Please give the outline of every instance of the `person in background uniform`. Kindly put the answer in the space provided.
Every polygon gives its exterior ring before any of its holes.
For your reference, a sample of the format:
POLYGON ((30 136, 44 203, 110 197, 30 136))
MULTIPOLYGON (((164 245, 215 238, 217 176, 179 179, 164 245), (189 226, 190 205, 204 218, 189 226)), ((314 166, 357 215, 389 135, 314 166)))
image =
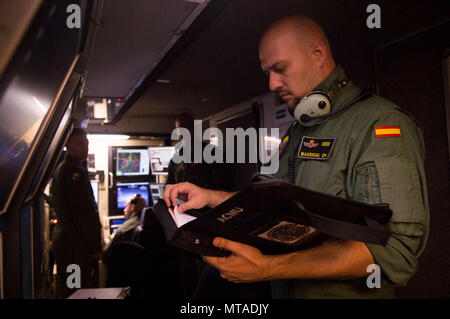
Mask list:
POLYGON ((81 274, 81 288, 93 288, 98 287, 98 262, 101 258, 102 254, 101 226, 96 206, 93 192, 86 169, 82 165, 88 154, 88 143, 87 134, 82 128, 75 128, 66 143, 67 153, 65 158, 57 167, 54 174, 50 191, 51 198, 57 218, 57 224, 52 240, 52 248, 57 266, 57 298, 65 298, 76 290, 67 288, 67 279, 74 271, 67 273, 67 266, 73 264, 79 265, 81 274))
POLYGON ((105 264, 109 264, 109 262, 111 251, 111 247, 115 244, 120 241, 133 241, 135 235, 136 229, 141 223, 141 214, 143 210, 147 205, 146 201, 140 194, 136 194, 136 195, 128 200, 124 209, 124 215, 126 222, 124 223, 117 229, 110 242, 104 250, 103 257, 103 261, 105 264))
MULTIPOLYGON (((232 254, 228 257, 204 257, 204 260, 218 269, 222 277, 237 283, 271 281, 273 298, 395 298, 395 287, 406 284, 416 271, 419 257, 423 251, 428 237, 429 225, 429 209, 424 166, 424 141, 421 127, 408 113, 393 103, 375 95, 363 99, 364 92, 348 80, 343 68, 334 62, 328 41, 321 27, 314 21, 302 15, 296 14, 278 20, 267 29, 260 42, 259 53, 262 69, 268 73, 270 90, 277 92, 286 103, 292 114, 300 100, 312 91, 319 91, 330 96, 331 102, 331 112, 329 116, 314 120, 302 119, 297 113, 297 120, 291 127, 280 145, 280 168, 275 176, 285 181, 290 180, 301 187, 371 204, 388 203, 393 211, 392 219, 386 225, 392 234, 385 246, 338 239, 325 243, 320 246, 288 254, 274 255, 264 255, 256 248, 222 238, 214 238, 213 245, 229 250, 232 254), (367 267, 376 263, 381 269, 381 288, 368 288, 366 281, 368 276, 367 267), (315 157, 320 145, 321 160, 315 157)), ((179 212, 207 205, 213 208, 235 193, 207 190, 188 183, 167 186, 164 197, 167 205, 175 205, 178 194, 188 195, 191 199, 178 207, 179 212)))

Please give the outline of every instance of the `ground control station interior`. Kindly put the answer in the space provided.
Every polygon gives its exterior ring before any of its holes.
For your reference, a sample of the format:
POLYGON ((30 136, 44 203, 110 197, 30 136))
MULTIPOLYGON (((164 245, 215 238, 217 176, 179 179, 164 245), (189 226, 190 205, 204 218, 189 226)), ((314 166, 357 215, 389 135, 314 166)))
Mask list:
MULTIPOLYGON (((8 0, 0 2, 0 180, 0 299, 58 299, 56 290, 57 270, 51 245, 59 220, 51 201, 51 188, 57 167, 67 155, 66 144, 75 128, 83 128, 89 143, 88 155, 84 162, 101 228, 100 234, 103 248, 108 246, 117 231, 127 220, 124 214, 130 199, 138 194, 150 208, 162 199, 169 176, 169 164, 176 151, 177 140, 172 139, 176 118, 182 114, 190 114, 200 127, 201 134, 210 128, 218 128, 226 138, 227 128, 255 129, 259 143, 254 149, 271 154, 283 150, 285 135, 295 119, 284 99, 270 87, 270 79, 261 67, 260 40, 266 28, 279 18, 296 13, 305 14, 321 25, 327 36, 336 62, 343 67, 353 83, 397 104, 414 117, 423 129, 425 156, 425 171, 429 206, 429 231, 426 245, 414 274, 408 282, 395 288, 397 298, 450 298, 450 266, 450 201, 450 3, 446 1, 347 1, 343 3, 330 0, 309 1, 289 0, 54 0, 8 0), (270 128, 278 128, 279 134, 271 135, 270 128)), ((239 191, 251 184, 253 175, 261 170, 263 164, 260 157, 252 162, 247 152, 245 161, 225 164, 227 174, 218 174, 230 190, 239 191)), ((108 268, 100 262, 96 288, 107 288, 108 268)), ((216 136, 202 142, 218 146, 216 136)), ((72 181, 78 182, 79 175, 73 173, 72 181)))

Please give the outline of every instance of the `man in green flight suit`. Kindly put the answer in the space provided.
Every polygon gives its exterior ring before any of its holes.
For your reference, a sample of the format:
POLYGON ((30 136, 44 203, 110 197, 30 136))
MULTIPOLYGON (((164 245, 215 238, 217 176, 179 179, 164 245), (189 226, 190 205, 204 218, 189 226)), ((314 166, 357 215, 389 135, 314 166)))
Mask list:
MULTIPOLYGON (((52 203, 56 213, 58 222, 52 240, 52 248, 57 266, 57 298, 65 298, 78 288, 98 288, 98 262, 101 258, 102 254, 101 227, 93 193, 87 171, 81 164, 88 156, 88 141, 86 132, 80 128, 74 128, 66 144, 67 152, 65 159, 58 166, 55 171, 50 191, 52 203), (69 273, 66 268, 72 264, 80 266, 80 287, 68 287, 67 280, 70 275, 75 273, 75 268, 69 268, 69 273)), ((69 281, 76 284, 76 279, 69 281)))
MULTIPOLYGON (((321 27, 311 19, 299 14, 286 17, 273 23, 264 34, 260 42, 259 52, 262 69, 268 73, 270 89, 277 92, 287 103, 289 109, 297 118, 280 144, 280 167, 276 177, 306 188, 372 204, 389 202, 393 215, 387 226, 392 233, 386 246, 375 245, 346 240, 333 240, 316 247, 292 253, 274 256, 264 255, 256 248, 222 238, 215 238, 213 244, 233 252, 229 257, 203 257, 207 262, 218 268, 224 278, 236 283, 272 280, 272 295, 276 298, 394 298, 394 287, 406 284, 416 271, 419 257, 423 251, 427 240, 429 227, 429 210, 424 165, 424 143, 421 127, 408 113, 392 103, 378 96, 363 98, 364 92, 347 79, 343 68, 334 62, 328 41, 321 27), (316 119, 312 116, 301 116, 294 111, 300 100, 312 91, 319 91, 329 96, 331 103, 331 114, 316 119), (380 268, 381 285, 377 287, 368 284, 368 277, 374 264, 380 268)), ((208 190, 186 183, 168 186, 164 198, 167 204, 175 205, 178 193, 188 194, 189 200, 178 207, 178 211, 205 206, 214 207, 235 194, 208 190)), ((306 107, 304 114, 309 115, 306 107)))

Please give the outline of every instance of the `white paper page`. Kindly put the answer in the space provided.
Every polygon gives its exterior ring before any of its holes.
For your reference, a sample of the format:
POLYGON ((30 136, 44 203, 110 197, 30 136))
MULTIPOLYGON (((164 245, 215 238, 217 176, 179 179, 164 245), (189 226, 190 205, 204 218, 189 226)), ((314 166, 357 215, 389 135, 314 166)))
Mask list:
POLYGON ((179 228, 185 224, 195 219, 196 219, 196 217, 183 213, 179 213, 178 210, 178 206, 174 206, 176 207, 174 209, 170 208, 168 210, 171 216, 175 222, 178 228, 179 228))

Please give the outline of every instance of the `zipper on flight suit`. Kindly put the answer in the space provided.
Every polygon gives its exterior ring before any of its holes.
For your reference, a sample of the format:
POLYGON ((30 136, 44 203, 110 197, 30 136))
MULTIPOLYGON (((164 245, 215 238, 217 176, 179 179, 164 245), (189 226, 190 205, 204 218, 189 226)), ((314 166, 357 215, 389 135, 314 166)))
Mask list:
POLYGON ((288 161, 288 182, 292 184, 295 184, 295 161, 293 157, 291 156, 289 156, 288 161))

